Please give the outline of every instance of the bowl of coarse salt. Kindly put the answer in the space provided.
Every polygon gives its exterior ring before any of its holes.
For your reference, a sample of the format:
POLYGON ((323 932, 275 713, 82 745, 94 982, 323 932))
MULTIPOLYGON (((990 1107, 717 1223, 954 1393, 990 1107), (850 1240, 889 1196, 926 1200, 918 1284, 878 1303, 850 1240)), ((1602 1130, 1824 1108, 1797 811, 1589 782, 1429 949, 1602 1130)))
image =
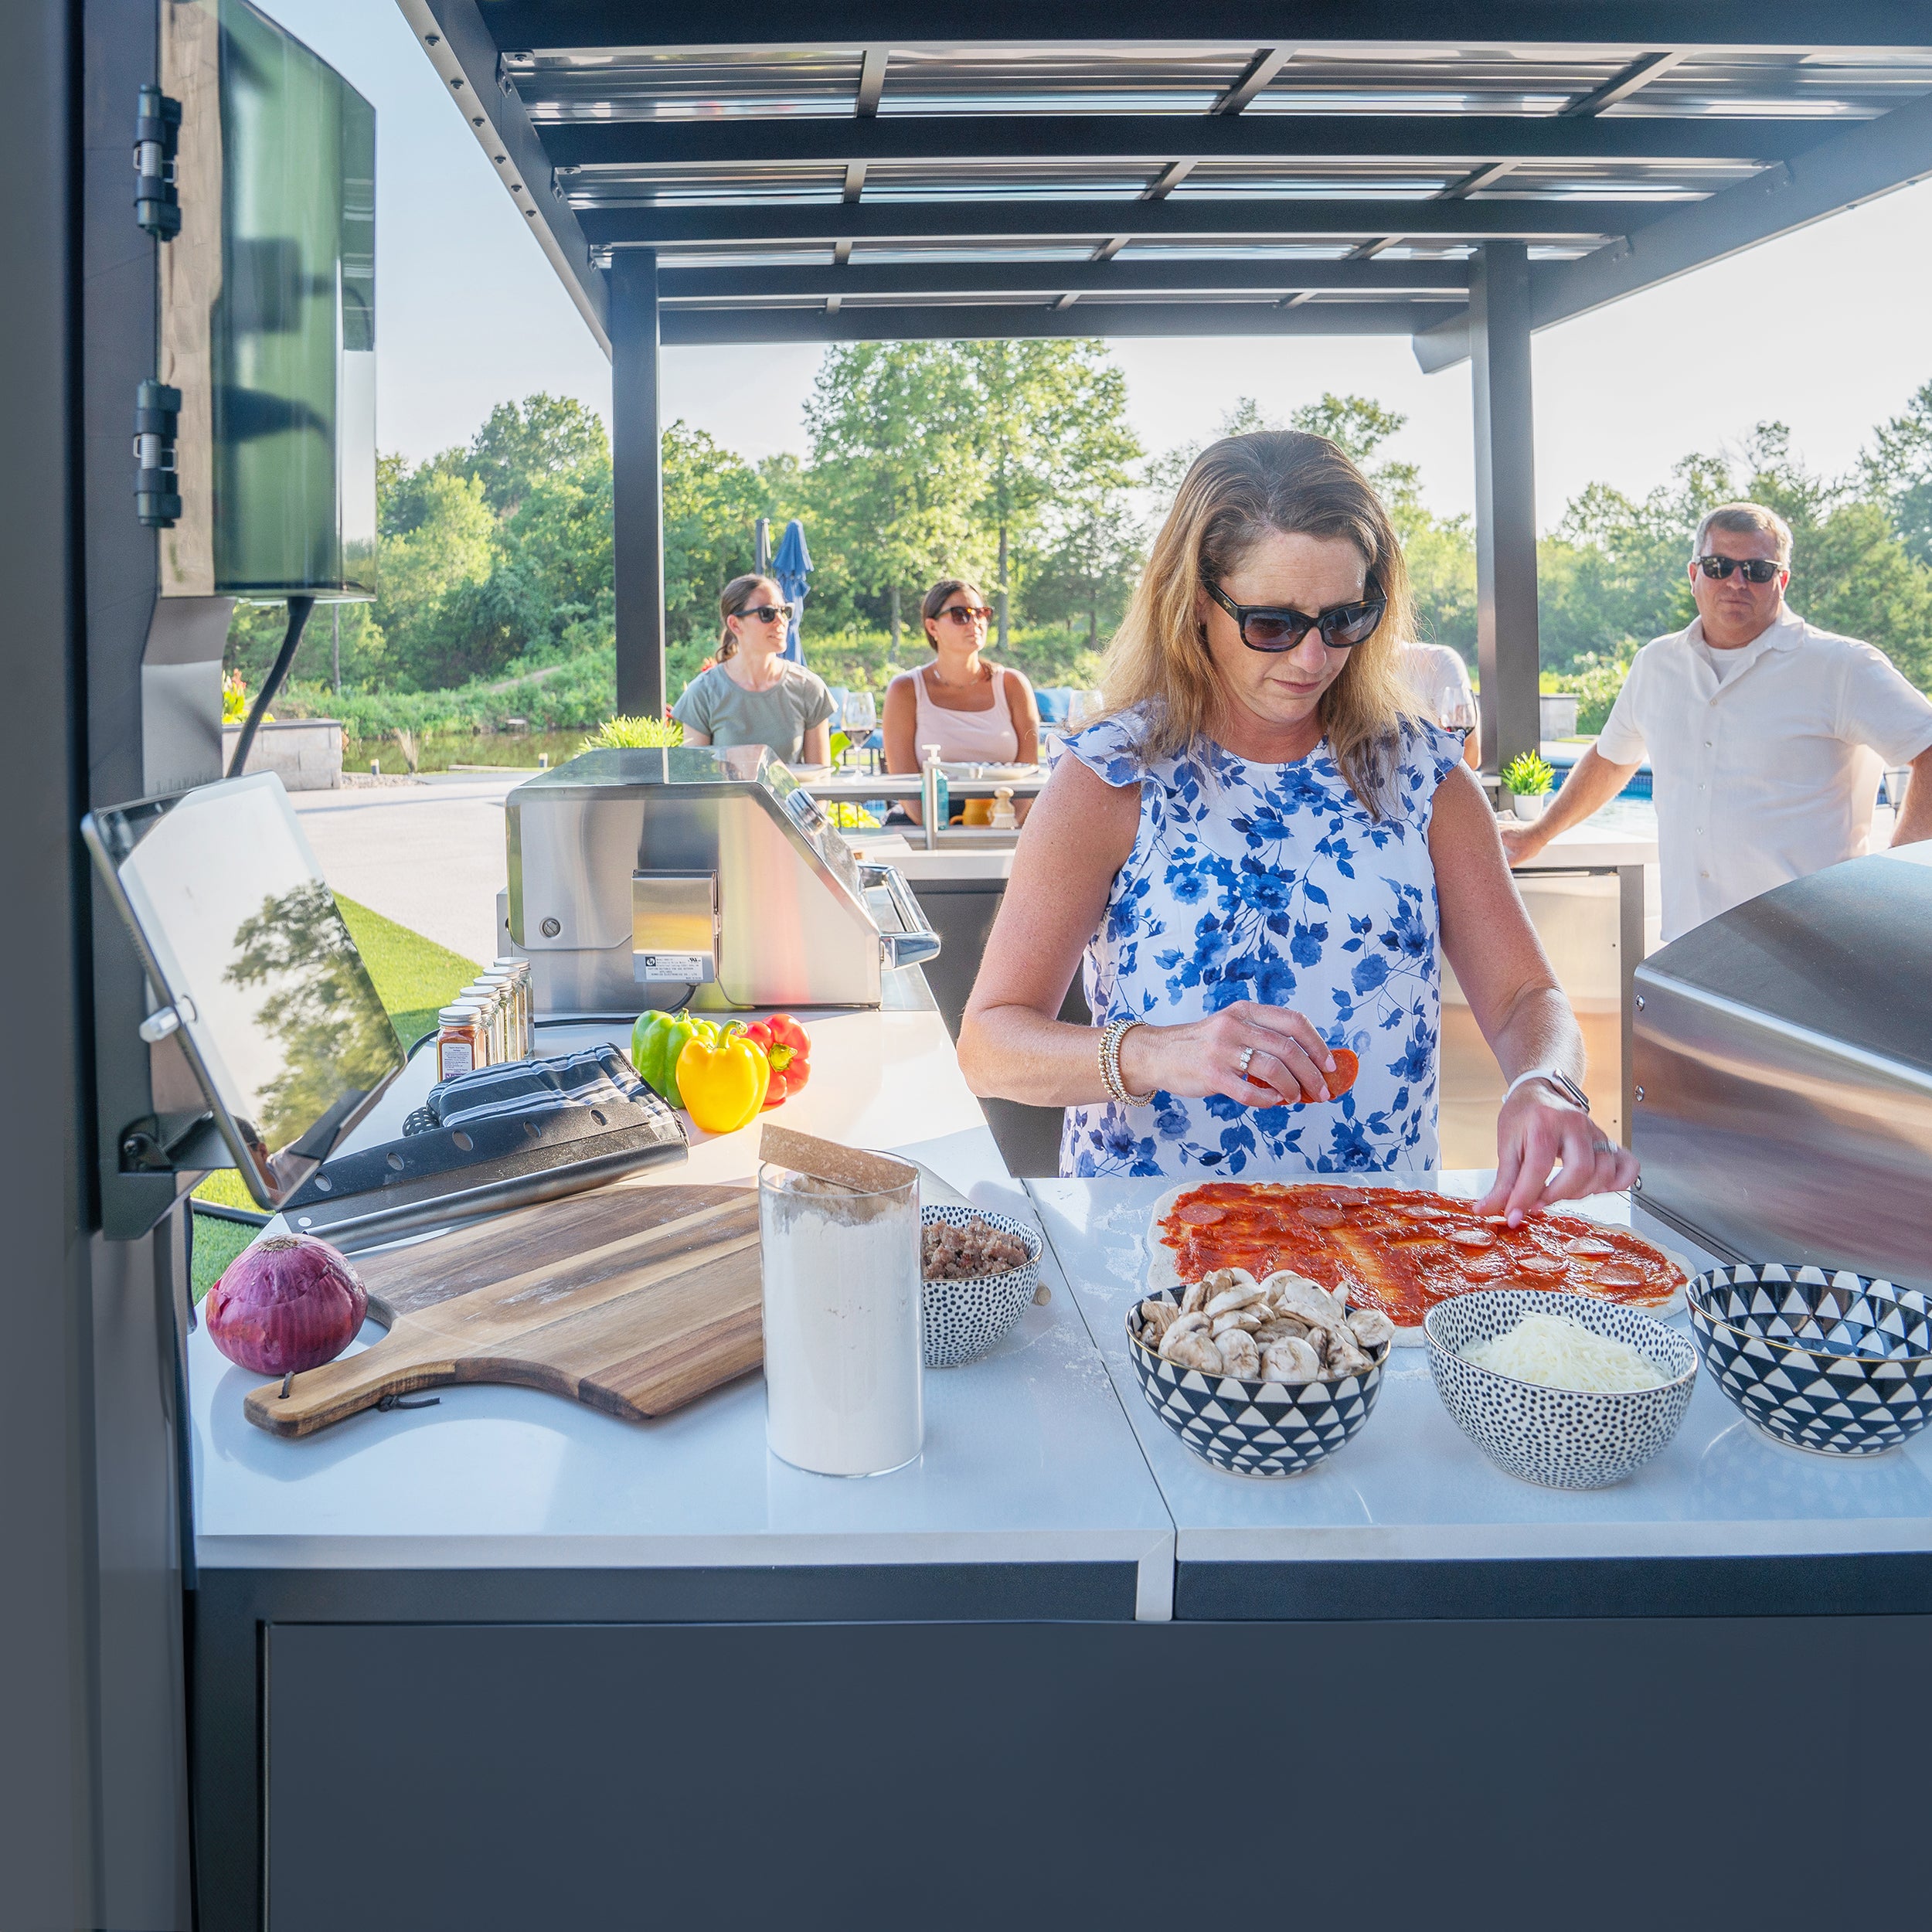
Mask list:
POLYGON ((1689 1338, 1637 1310, 1588 1296, 1541 1291, 1492 1289, 1461 1292, 1430 1308, 1423 1325, 1432 1375, 1444 1403, 1467 1436, 1506 1473, 1543 1486, 1575 1490, 1604 1487, 1623 1479, 1660 1452, 1672 1440, 1688 1409, 1696 1383, 1699 1358, 1689 1338))

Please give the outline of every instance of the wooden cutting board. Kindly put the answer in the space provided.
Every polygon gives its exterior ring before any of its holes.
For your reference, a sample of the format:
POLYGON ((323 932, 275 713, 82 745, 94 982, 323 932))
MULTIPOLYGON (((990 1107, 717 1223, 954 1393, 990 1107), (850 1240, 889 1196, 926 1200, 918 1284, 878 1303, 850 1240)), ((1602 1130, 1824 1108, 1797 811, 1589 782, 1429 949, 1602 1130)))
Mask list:
POLYGON ((619 1185, 513 1212, 417 1244, 359 1257, 354 1264, 369 1291, 370 1311, 389 1332, 367 1350, 294 1376, 286 1396, 279 1381, 253 1390, 244 1401, 249 1420, 280 1436, 304 1436, 389 1396, 461 1382, 509 1383, 553 1391, 631 1420, 663 1413, 758 1366, 763 1359, 757 1190, 727 1186, 619 1185))

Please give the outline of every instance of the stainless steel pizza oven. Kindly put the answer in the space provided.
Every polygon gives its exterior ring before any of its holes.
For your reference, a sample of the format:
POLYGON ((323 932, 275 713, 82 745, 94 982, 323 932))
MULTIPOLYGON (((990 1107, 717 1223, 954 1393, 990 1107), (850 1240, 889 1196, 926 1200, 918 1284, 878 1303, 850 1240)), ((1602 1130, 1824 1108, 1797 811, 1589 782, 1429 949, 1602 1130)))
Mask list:
POLYGON ((506 799, 509 883, 504 915, 510 943, 531 959, 536 1006, 542 1012, 621 1015, 667 1007, 877 1006, 885 971, 936 956, 940 941, 903 881, 891 867, 860 865, 815 801, 766 748, 594 750, 515 787, 506 799))
POLYGON ((1712 1252, 1749 1260, 1846 1267, 1932 1288, 1932 843, 1853 860, 1777 889, 1696 929, 1651 957, 1635 973, 1634 1148, 1642 1162, 1641 1202, 1712 1252))

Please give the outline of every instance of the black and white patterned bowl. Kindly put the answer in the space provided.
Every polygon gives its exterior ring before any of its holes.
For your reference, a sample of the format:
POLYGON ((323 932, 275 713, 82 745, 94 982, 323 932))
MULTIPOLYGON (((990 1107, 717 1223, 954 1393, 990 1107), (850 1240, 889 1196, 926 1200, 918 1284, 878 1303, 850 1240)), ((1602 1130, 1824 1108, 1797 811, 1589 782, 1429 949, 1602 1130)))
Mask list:
POLYGON ((931 1369, 956 1366, 978 1359, 992 1349, 1014 1327, 1036 1293, 1043 1240, 1037 1229, 1017 1219, 977 1208, 931 1205, 921 1208, 922 1227, 943 1223, 962 1230, 975 1218, 1026 1242, 1029 1259, 1019 1267, 995 1275, 925 1282, 923 1285, 924 1362, 931 1369))
POLYGON ((1693 1279, 1686 1291, 1693 1334, 1706 1365, 1725 1393, 1756 1427, 1791 1447, 1838 1456, 1872 1456, 1903 1444, 1932 1420, 1932 1304, 1923 1292, 1848 1271, 1772 1264, 1716 1268, 1693 1279))
POLYGON ((1464 1433, 1505 1472, 1542 1486, 1577 1490, 1603 1488, 1624 1478, 1661 1451, 1672 1440, 1688 1409, 1696 1384, 1698 1357, 1685 1337, 1638 1311, 1592 1297, 1543 1291, 1494 1289, 1466 1291, 1429 1310, 1423 1326, 1431 1372, 1441 1399, 1464 1433), (1598 1393, 1556 1389, 1520 1380, 1468 1362, 1462 1349, 1498 1338, 1532 1312, 1568 1316, 1591 1333, 1634 1345, 1656 1362, 1668 1379, 1661 1386, 1640 1391, 1598 1393))
MULTIPOLYGON (((1140 1301, 1137 1301, 1126 1318, 1130 1356, 1149 1405, 1190 1449, 1221 1468, 1243 1475, 1285 1476, 1299 1474, 1333 1453, 1360 1428, 1376 1405, 1391 1345, 1370 1352, 1373 1366, 1361 1374, 1291 1386, 1263 1380, 1207 1375, 1162 1359, 1141 1340, 1140 1301)), ((1179 1298, 1164 1290, 1141 1298, 1174 1304, 1179 1298)))

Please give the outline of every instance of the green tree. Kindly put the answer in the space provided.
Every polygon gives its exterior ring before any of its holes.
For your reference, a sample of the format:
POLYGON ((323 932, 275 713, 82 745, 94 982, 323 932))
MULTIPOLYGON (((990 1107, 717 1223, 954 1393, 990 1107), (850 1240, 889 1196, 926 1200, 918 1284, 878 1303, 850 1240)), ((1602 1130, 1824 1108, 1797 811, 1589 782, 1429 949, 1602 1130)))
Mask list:
POLYGON ((462 461, 464 471, 482 483, 486 502, 501 515, 509 514, 540 482, 573 476, 608 475, 611 461, 608 439, 603 422, 594 410, 577 400, 539 392, 518 403, 498 403, 473 439, 462 461))
POLYGON ((857 595, 889 608, 897 631, 904 592, 917 594, 934 579, 947 573, 984 578, 992 557, 978 512, 988 482, 974 415, 978 399, 965 367, 947 344, 901 343, 840 345, 827 352, 805 409, 818 529, 812 531, 814 554, 857 595))
POLYGON ((1916 563, 1932 566, 1932 380, 1915 392, 1904 412, 1876 429, 1873 445, 1860 458, 1864 495, 1886 504, 1896 533, 1916 563))
POLYGON ((979 513, 995 532, 998 648, 1007 646, 1015 553, 1063 539, 1067 526, 1096 530, 1112 519, 1114 501, 1131 485, 1131 467, 1144 453, 1126 420, 1125 377, 1101 343, 1094 341, 1043 340, 964 343, 953 349, 972 389, 978 452, 986 482, 979 513), (1063 511, 1050 534, 1042 526, 1052 505, 1063 511))
POLYGON ((715 647, 717 616, 716 600, 726 582, 755 566, 753 525, 765 509, 766 495, 758 473, 741 457, 679 420, 663 431, 662 486, 668 689, 675 695, 715 647))

